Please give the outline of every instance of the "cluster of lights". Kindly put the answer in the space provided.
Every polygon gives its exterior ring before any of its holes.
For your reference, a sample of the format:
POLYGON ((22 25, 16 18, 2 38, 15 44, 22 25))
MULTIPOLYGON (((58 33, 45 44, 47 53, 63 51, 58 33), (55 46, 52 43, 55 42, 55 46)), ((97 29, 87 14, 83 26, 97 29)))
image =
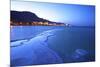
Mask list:
POLYGON ((12 22, 11 20, 11 25, 16 25, 14 26, 21 25, 32 25, 33 26, 37 25, 46 26, 65 26, 65 24, 61 23, 49 22, 12 22))

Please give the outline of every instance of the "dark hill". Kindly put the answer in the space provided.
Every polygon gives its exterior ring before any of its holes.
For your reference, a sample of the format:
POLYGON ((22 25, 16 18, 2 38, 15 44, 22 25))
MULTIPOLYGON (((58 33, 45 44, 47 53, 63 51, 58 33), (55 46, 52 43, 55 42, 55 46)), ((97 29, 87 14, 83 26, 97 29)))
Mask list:
POLYGON ((50 22, 50 21, 40 18, 34 13, 26 11, 11 11, 11 21, 18 22, 36 22, 34 21, 39 22, 39 21, 43 22, 47 21, 50 22))

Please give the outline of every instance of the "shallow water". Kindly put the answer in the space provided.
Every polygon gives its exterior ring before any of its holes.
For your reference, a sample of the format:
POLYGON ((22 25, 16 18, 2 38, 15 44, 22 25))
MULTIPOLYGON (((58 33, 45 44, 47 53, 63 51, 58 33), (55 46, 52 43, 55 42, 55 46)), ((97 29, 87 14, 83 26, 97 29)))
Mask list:
MULTIPOLYGON (((81 62, 88 61, 94 61, 95 59, 95 28, 93 27, 73 27, 57 26, 14 26, 13 28, 12 26, 11 33, 11 42, 15 42, 14 41, 16 42, 17 40, 19 41, 23 39, 30 39, 36 37, 40 34, 41 34, 42 32, 43 34, 39 36, 43 36, 42 35, 46 36, 48 32, 48 31, 54 35, 46 38, 49 38, 46 41, 47 46, 45 47, 47 47, 54 51, 55 52, 62 58, 63 62, 64 63, 75 62, 79 62, 83 61, 81 62), (58 31, 54 29, 59 29, 58 31), (50 30, 52 31, 50 31, 48 30, 50 30), (43 33, 43 32, 44 32, 46 33, 43 33), (45 31, 47 31, 47 32, 46 32, 45 31)), ((11 53, 13 52, 12 50, 11 53)))
POLYGON ((56 27, 54 26, 14 26, 12 27, 10 33, 11 31, 11 40, 14 40, 25 39, 29 38, 34 37, 38 34, 43 32, 44 31, 51 30, 51 29, 64 28, 63 26, 59 26, 61 27, 57 26, 56 27))

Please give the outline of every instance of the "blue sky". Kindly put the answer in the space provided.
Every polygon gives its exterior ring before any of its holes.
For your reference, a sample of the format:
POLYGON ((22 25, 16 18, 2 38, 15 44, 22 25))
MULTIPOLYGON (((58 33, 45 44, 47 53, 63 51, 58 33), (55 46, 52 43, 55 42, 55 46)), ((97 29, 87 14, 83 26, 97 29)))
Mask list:
POLYGON ((73 25, 84 26, 94 26, 95 22, 95 8, 94 6, 84 5, 80 5, 66 4, 61 4, 49 3, 35 2, 29 1, 31 2, 25 1, 11 1, 11 10, 22 11, 29 11, 35 13, 38 17, 46 19, 52 21, 59 22, 68 23, 73 25))

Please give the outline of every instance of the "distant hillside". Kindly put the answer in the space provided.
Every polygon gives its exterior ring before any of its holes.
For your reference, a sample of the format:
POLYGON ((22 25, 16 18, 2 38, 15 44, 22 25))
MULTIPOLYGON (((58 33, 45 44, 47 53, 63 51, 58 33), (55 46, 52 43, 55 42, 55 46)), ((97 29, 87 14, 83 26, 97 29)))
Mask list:
POLYGON ((18 22, 36 22, 34 21, 41 22, 47 22, 45 21, 50 22, 52 22, 41 18, 40 18, 34 13, 26 11, 21 11, 23 12, 19 11, 11 11, 11 21, 18 22))
POLYGON ((65 24, 63 23, 50 21, 42 18, 40 18, 34 13, 26 11, 11 11, 11 16, 10 21, 11 19, 11 25, 40 25, 53 26, 65 26, 65 24))

